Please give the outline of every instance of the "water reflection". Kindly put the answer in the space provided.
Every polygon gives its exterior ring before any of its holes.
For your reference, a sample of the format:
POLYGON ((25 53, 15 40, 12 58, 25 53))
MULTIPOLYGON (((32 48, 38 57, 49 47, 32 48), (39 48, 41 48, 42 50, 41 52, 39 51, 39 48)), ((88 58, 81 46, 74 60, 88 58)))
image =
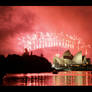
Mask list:
POLYGON ((3 81, 3 86, 88 86, 92 85, 92 71, 67 71, 63 72, 59 72, 58 74, 46 73, 38 73, 40 74, 36 73, 34 73, 30 74, 32 73, 26 74, 8 74, 4 76, 3 81))

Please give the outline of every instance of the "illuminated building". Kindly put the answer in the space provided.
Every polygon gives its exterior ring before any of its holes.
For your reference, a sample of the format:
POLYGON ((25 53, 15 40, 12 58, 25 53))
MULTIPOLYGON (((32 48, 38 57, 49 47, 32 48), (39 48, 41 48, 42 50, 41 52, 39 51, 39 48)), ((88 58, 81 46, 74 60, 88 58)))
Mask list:
POLYGON ((56 68, 54 69, 59 70, 63 68, 61 67, 68 67, 69 69, 69 66, 75 66, 79 65, 77 66, 82 65, 88 65, 88 62, 85 56, 82 56, 82 51, 78 52, 74 57, 68 49, 67 52, 66 50, 61 58, 60 55, 56 54, 56 55, 53 59, 53 61, 52 68, 56 68))

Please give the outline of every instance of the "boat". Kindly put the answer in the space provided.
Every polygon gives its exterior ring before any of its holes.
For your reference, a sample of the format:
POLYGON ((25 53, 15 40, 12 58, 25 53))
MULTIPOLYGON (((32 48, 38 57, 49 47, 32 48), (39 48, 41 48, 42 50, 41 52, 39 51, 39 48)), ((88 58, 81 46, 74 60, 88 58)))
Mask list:
POLYGON ((53 74, 58 74, 58 71, 57 70, 53 70, 53 74))

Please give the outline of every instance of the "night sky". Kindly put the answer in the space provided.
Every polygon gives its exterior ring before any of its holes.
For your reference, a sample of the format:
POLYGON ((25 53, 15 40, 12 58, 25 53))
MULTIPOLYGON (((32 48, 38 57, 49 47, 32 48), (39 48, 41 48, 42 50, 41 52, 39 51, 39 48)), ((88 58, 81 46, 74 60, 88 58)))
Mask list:
MULTIPOLYGON (((90 50, 88 50, 88 54, 87 55, 90 59, 92 55, 91 53, 92 47, 91 49, 92 43, 92 6, 0 6, 0 54, 4 54, 6 56, 9 54, 22 54, 26 46, 26 44, 28 49, 28 47, 30 48, 31 41, 30 39, 33 37, 30 37, 33 34, 37 34, 35 33, 39 32, 46 33, 44 32, 53 33, 59 34, 61 32, 62 32, 69 35, 74 36, 74 35, 81 39, 83 43, 87 44, 85 45, 90 45, 90 50), (25 42, 23 44, 23 41, 26 41, 28 40, 28 46, 27 43, 25 42), (28 39, 29 36, 29 40, 28 39)), ((43 50, 41 53, 42 53, 49 59, 50 57, 45 55, 49 53, 50 54, 54 52, 52 51, 43 50)), ((61 39, 62 39, 61 36, 58 37, 61 39)), ((50 60, 54 57, 52 56, 50 60)), ((75 50, 71 50, 72 52, 75 50)), ((77 49, 75 52, 77 53, 77 49)), ((39 52, 40 53, 41 49, 39 52)), ((84 52, 83 54, 85 54, 84 52)), ((57 54, 57 51, 56 52, 57 54)))

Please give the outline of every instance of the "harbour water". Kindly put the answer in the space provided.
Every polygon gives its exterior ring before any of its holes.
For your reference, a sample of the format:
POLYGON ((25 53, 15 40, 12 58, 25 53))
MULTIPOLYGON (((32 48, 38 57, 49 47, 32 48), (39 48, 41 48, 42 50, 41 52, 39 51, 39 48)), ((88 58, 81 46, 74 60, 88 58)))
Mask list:
POLYGON ((92 86, 92 71, 64 71, 62 72, 57 73, 59 74, 47 73, 35 73, 19 74, 6 74, 3 78, 3 84, 1 85, 6 86, 92 86))

